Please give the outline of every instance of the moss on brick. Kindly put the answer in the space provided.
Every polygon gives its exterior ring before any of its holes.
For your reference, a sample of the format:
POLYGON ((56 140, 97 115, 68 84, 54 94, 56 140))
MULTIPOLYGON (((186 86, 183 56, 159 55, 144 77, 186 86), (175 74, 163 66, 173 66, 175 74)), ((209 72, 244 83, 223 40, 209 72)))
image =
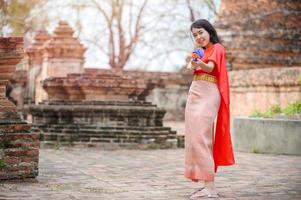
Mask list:
POLYGON ((0 148, 2 149, 11 148, 13 146, 11 142, 5 139, 4 139, 0 141, 0 148))
POLYGON ((7 165, 8 164, 2 161, 0 161, 0 168, 6 167, 7 165))

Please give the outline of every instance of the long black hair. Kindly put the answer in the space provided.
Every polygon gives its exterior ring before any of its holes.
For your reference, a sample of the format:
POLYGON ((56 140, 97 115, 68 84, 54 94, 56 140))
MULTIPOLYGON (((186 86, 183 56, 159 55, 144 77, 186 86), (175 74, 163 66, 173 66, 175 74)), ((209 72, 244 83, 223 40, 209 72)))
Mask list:
POLYGON ((220 43, 220 40, 215 29, 210 22, 205 19, 199 19, 195 21, 191 24, 190 30, 192 31, 193 28, 203 28, 209 33, 210 37, 210 42, 214 43, 212 44, 219 43, 220 43))

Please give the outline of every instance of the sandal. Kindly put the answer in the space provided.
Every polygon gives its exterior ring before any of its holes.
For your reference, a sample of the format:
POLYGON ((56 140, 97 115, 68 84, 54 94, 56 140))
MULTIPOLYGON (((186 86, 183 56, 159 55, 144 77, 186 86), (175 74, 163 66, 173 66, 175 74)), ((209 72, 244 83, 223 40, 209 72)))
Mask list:
POLYGON ((190 196, 191 196, 200 191, 204 189, 204 187, 200 188, 190 194, 190 196))
POLYGON ((198 198, 217 198, 219 197, 218 193, 211 193, 205 188, 201 188, 191 194, 190 199, 191 200, 196 200, 198 198))
POLYGON ((219 198, 220 197, 218 193, 214 193, 216 194, 210 194, 206 197, 211 198, 219 198))

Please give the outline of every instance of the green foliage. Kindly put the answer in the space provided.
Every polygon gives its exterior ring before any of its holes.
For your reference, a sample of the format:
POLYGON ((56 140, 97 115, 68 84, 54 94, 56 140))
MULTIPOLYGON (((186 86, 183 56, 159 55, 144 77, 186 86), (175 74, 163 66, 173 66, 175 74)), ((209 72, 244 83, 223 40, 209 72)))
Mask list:
POLYGON ((298 101, 294 103, 290 104, 282 110, 282 112, 289 116, 296 114, 301 114, 301 100, 299 101, 298 101))
POLYGON ((9 12, 11 16, 10 17, 8 20, 8 22, 13 29, 14 30, 13 34, 16 35, 22 35, 24 32, 24 22, 33 7, 36 3, 35 1, 23 1, 23 2, 16 0, 12 0, 9 5, 8 10, 8 14, 9 12))
POLYGON ((11 142, 5 139, 2 139, 0 142, 0 148, 2 149, 11 148, 12 146, 11 142))
POLYGON ((7 166, 7 164, 5 162, 1 161, 0 162, 0 168, 7 166))
POLYGON ((257 111, 256 111, 249 116, 251 117, 266 117, 264 114, 264 113, 257 111))
POLYGON ((261 112, 255 111, 255 113, 250 116, 255 117, 259 117, 270 118, 274 116, 275 114, 279 114, 281 113, 281 109, 279 105, 274 105, 265 112, 261 112))
POLYGON ((281 113, 281 109, 279 105, 275 105, 271 107, 266 113, 266 115, 271 117, 275 115, 276 114, 280 114, 281 113))
POLYGON ((32 31, 37 24, 37 20, 44 20, 45 16, 33 17, 32 13, 31 13, 36 7, 41 5, 44 0, 18 0, 2 1, 0 0, 0 17, 1 17, 0 30, 0 32, 3 27, 8 26, 12 31, 11 35, 18 36, 20 36, 24 34, 29 31, 32 31))
POLYGON ((284 114, 288 116, 296 115, 297 114, 301 114, 301 100, 298 101, 294 103, 290 104, 284 108, 282 108, 278 105, 275 105, 270 108, 265 112, 260 112, 256 111, 250 116, 253 117, 258 117, 269 118, 273 117, 278 114, 284 114))

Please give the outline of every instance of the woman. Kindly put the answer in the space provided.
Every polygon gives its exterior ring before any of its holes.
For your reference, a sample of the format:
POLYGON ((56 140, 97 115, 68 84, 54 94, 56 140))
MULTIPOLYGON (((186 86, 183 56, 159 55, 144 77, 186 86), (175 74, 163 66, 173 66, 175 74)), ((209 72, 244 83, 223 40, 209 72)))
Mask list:
POLYGON ((197 47, 203 48, 204 54, 201 59, 193 60, 188 64, 188 68, 193 71, 193 80, 190 87, 187 100, 185 111, 185 177, 195 182, 204 182, 204 186, 192 193, 190 198, 193 199, 200 197, 219 197, 215 188, 214 181, 215 174, 218 166, 234 164, 234 158, 230 134, 229 109, 229 86, 226 65, 225 48, 221 45, 215 29, 207 20, 201 19, 192 23, 191 28, 191 32, 197 47), (214 121, 217 115, 216 127, 214 135, 214 121))

